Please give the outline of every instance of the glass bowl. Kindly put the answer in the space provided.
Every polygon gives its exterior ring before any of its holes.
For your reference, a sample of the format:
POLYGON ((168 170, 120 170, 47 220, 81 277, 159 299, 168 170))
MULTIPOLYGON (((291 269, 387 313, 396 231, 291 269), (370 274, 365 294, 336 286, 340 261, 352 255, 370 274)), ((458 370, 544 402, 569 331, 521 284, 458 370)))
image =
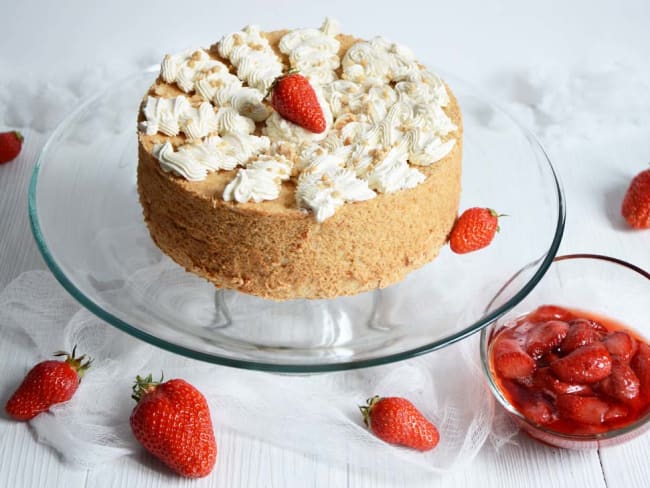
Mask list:
POLYGON ((232 366, 270 371, 307 373, 365 367, 405 359, 446 346, 477 331, 519 302, 545 273, 557 251, 564 228, 564 198, 551 161, 533 136, 469 85, 453 76, 441 73, 459 99, 464 118, 463 169, 461 208, 486 205, 510 216, 501 220, 501 231, 490 247, 471 254, 455 255, 446 246, 432 263, 410 274, 403 282, 385 289, 332 300, 295 300, 276 302, 218 289, 172 262, 153 243, 144 224, 136 187, 137 148, 136 121, 140 100, 157 75, 157 67, 127 78, 83 104, 55 130, 36 163, 29 191, 29 212, 33 233, 45 261, 58 280, 85 307, 113 326, 155 345, 192 358, 232 366), (485 305, 512 275, 530 262, 530 275, 508 291, 509 296, 498 306, 486 312, 485 305))
MULTIPOLYGON (((573 449, 592 449, 620 443, 635 437, 644 432, 650 427, 650 412, 630 424, 601 433, 567 434, 558 432, 530 420, 517 410, 500 387, 490 360, 490 347, 494 339, 503 328, 513 325, 518 319, 542 305, 553 305, 581 311, 612 320, 635 332, 637 336, 647 342, 650 336, 650 274, 638 267, 613 257, 590 254, 574 254, 556 257, 548 271, 530 294, 497 320, 481 331, 480 342, 481 361, 488 386, 495 398, 521 429, 532 437, 551 446, 573 449)), ((495 296, 487 311, 499 307, 512 293, 511 287, 518 289, 520 280, 527 280, 531 269, 525 268, 515 277, 495 296)))

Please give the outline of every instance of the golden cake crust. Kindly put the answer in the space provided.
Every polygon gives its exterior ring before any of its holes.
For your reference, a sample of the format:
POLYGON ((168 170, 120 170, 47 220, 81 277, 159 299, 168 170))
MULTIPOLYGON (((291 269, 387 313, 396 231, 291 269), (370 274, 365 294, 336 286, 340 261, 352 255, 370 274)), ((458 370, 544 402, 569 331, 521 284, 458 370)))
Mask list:
MULTIPOLYGON (((157 246, 184 268, 207 279, 220 288, 228 288, 270 299, 313 298, 330 298, 385 287, 401 280, 411 271, 433 260, 446 241, 457 214, 461 186, 462 120, 457 100, 449 89, 450 102, 444 110, 458 129, 447 137, 456 139, 456 144, 445 158, 428 167, 417 167, 426 177, 425 181, 414 188, 377 196, 370 200, 345 204, 324 222, 318 223, 312 214, 298 208, 295 198, 295 180, 284 182, 278 199, 256 203, 225 202, 222 197, 225 186, 235 176, 236 170, 210 173, 204 181, 193 182, 163 171, 152 153, 153 144, 167 140, 180 145, 185 139, 181 134, 172 139, 159 134, 152 136, 139 133, 138 189, 145 221, 157 246)), ((182 92, 158 79, 148 93, 160 96, 175 96, 182 92)), ((349 36, 339 35, 342 54, 356 39, 349 36)), ((274 48, 286 30, 265 34, 274 48)), ((214 45, 208 52, 219 60, 214 45)))

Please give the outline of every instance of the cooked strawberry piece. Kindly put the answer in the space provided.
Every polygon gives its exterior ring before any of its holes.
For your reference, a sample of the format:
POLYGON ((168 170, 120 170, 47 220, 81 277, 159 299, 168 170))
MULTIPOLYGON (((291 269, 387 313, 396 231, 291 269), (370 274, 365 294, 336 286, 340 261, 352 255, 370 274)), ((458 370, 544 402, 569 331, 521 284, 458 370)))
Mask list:
POLYGON ((578 319, 571 320, 568 325, 584 324, 595 330, 604 334, 606 334, 610 331, 600 323, 594 320, 585 318, 576 318, 578 319))
POLYGON ((629 408, 624 405, 618 404, 610 404, 607 412, 604 419, 606 423, 607 422, 620 419, 628 416, 630 412, 629 408))
POLYGON ((551 404, 548 400, 538 397, 526 401, 520 405, 520 411, 525 417, 534 423, 544 425, 557 420, 554 410, 551 404))
POLYGON ((552 362, 560 358, 560 356, 555 352, 552 351, 547 353, 539 359, 538 360, 538 367, 545 367, 549 366, 552 362))
POLYGON ((559 345, 567 335, 569 328, 568 323, 558 320, 551 320, 536 325, 531 331, 528 337, 526 352, 535 359, 538 359, 559 345))
POLYGON ((585 424, 595 425, 602 424, 605 420, 608 412, 610 408, 608 403, 594 396, 563 395, 559 395, 556 400, 556 404, 559 416, 565 419, 571 420, 585 424))
POLYGON ((623 331, 616 331, 607 335, 602 341, 612 356, 616 356, 621 360, 627 362, 636 354, 638 347, 637 341, 629 334, 623 331))
POLYGON ((610 355, 605 346, 601 343, 595 343, 590 345, 581 347, 577 349, 565 356, 553 362, 550 366, 559 380, 569 383, 583 383, 590 384, 600 381, 605 378, 610 374, 612 366, 612 361, 610 355))
POLYGON ((579 384, 573 384, 564 382, 555 377, 552 371, 548 366, 537 370, 534 376, 534 386, 544 391, 553 397, 560 394, 573 394, 588 395, 593 394, 593 390, 589 385, 579 384))
POLYGON ((565 338, 559 346, 560 351, 564 354, 567 354, 581 347, 601 340, 604 336, 605 332, 599 330, 597 323, 586 319, 578 319, 570 322, 568 332, 565 338))
POLYGON ((555 305, 544 305, 539 307, 529 315, 529 320, 535 322, 543 322, 551 320, 559 320, 567 322, 571 320, 575 317, 573 313, 566 309, 555 305))
POLYGON ((499 339, 493 346, 493 360, 494 366, 497 372, 501 377, 509 379, 518 379, 527 377, 533 373, 535 369, 535 362, 533 358, 526 353, 515 339, 499 339))
POLYGON ((650 399, 650 346, 645 343, 640 343, 636 354, 631 361, 631 365, 640 383, 640 393, 642 397, 650 399))
POLYGON ((601 382, 601 387, 605 393, 624 402, 635 400, 639 397, 640 381, 630 366, 626 363, 615 361, 612 367, 611 374, 601 382))

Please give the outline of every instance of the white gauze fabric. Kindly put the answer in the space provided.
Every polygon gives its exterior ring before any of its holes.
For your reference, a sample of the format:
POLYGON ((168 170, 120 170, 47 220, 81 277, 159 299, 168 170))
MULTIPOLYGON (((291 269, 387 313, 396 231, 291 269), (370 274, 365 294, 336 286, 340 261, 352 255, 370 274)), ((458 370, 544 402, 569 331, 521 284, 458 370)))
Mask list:
POLYGON ((650 70, 642 60, 618 57, 614 59, 586 59, 570 68, 548 64, 524 68, 517 72, 506 74, 488 85, 503 101, 506 108, 521 122, 530 128, 548 146, 557 146, 575 143, 595 143, 617 138, 629 131, 646 131, 650 123, 650 70))
MULTIPOLYGON (((411 360, 384 366, 345 372, 295 376, 241 370, 204 363, 174 355, 139 341, 105 323, 78 305, 47 271, 28 271, 19 276, 0 293, 0 340, 10 342, 20 356, 29 358, 31 364, 50 358, 54 351, 76 349, 95 359, 73 399, 30 421, 38 440, 56 450, 64 461, 76 467, 89 469, 141 450, 130 431, 129 416, 134 404, 130 397, 134 376, 151 373, 158 377, 163 370, 166 379, 183 378, 196 386, 207 398, 215 426, 232 429, 244 435, 314 456, 323 461, 376 469, 379 465, 392 472, 449 472, 471 461, 489 436, 494 414, 494 402, 486 388, 478 362, 478 345, 475 337, 433 353, 411 360), (434 450, 424 453, 389 445, 377 439, 364 426, 358 407, 374 394, 407 397, 438 426, 441 436, 440 444, 434 450)), ((24 365, 5 364, 0 380, 0 391, 9 395, 18 385, 28 370, 24 365)), ((508 439, 515 431, 511 430, 499 436, 496 446, 508 439)))

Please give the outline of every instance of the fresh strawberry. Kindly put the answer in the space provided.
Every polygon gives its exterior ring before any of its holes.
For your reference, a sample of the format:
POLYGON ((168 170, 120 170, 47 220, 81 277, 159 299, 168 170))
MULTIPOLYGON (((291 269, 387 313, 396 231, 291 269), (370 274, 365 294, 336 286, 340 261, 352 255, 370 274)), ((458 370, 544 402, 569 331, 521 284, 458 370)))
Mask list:
POLYGON ((634 371, 626 362, 614 361, 610 375, 601 381, 600 386, 603 391, 607 394, 624 402, 636 400, 639 396, 640 386, 640 382, 634 371))
POLYGON ((528 319, 533 322, 542 322, 552 320, 559 320, 567 322, 574 319, 574 314, 567 309, 554 305, 543 305, 539 307, 529 315, 528 319))
POLYGON ((608 403, 593 396, 565 395, 559 395, 556 400, 556 404, 560 417, 585 424, 595 425, 602 424, 606 419, 610 407, 608 403))
POLYGON ((650 228, 650 169, 647 169, 635 176, 632 180, 622 202, 621 214, 632 228, 639 229, 646 229, 650 228))
POLYGON ((499 338, 493 345, 492 354, 493 364, 496 371, 501 378, 512 379, 521 379, 530 375, 534 372, 536 365, 534 359, 524 351, 518 341, 514 339, 505 339, 499 338))
POLYGON ((569 330, 569 326, 566 322, 557 320, 551 320, 536 325, 529 333, 526 348, 526 352, 535 359, 539 359, 556 347, 564 340, 569 330))
POLYGON ((367 400, 367 405, 359 407, 365 423, 375 435, 384 441, 393 444, 401 445, 421 451, 425 451, 435 448, 439 441, 439 433, 435 425, 423 416, 420 412, 409 400, 399 397, 383 397, 375 396, 367 400))
POLYGON ((50 360, 39 363, 30 370, 19 387, 7 402, 5 409, 10 416, 18 420, 29 420, 41 413, 48 410, 53 405, 70 400, 76 391, 81 378, 89 367, 92 360, 88 358, 84 363, 85 355, 75 358, 76 348, 73 348, 72 353, 60 352, 55 353, 54 356, 65 356, 65 360, 50 360))
POLYGON ((605 346, 601 343, 595 343, 577 349, 565 356, 551 363, 550 366, 557 378, 567 383, 580 383, 589 384, 597 382, 604 379, 610 374, 612 367, 612 361, 610 355, 605 346))
POLYGON ((17 131, 11 131, 0 133, 0 165, 14 160, 18 156, 21 150, 23 141, 24 139, 21 133, 17 131))
POLYGON ((464 211, 455 223, 450 235, 450 246, 452 251, 458 254, 462 254, 475 251, 488 246, 492 241, 496 233, 499 229, 498 220, 500 216, 494 209, 474 207, 464 211))
POLYGON ((559 346, 561 353, 567 354, 583 346, 602 340, 606 332, 604 328, 595 322, 585 319, 577 319, 570 322, 569 330, 565 338, 559 346))
POLYGON ((625 362, 629 361, 636 354, 638 347, 637 341, 629 334, 623 331, 615 331, 606 336, 602 341, 612 356, 614 356, 625 362))
POLYGON ((291 73, 281 76, 276 80, 271 88, 271 105, 282 117, 313 133, 322 133, 326 128, 326 123, 322 108, 319 103, 316 93, 307 78, 298 73, 291 73))
POLYGON ((208 405, 204 396, 194 387, 182 379, 174 379, 164 382, 153 382, 151 375, 145 378, 137 377, 133 390, 133 397, 137 402, 130 417, 130 424, 134 435, 146 450, 150 452, 173 470, 185 477, 194 478, 207 476, 212 470, 216 462, 217 447, 208 405))

